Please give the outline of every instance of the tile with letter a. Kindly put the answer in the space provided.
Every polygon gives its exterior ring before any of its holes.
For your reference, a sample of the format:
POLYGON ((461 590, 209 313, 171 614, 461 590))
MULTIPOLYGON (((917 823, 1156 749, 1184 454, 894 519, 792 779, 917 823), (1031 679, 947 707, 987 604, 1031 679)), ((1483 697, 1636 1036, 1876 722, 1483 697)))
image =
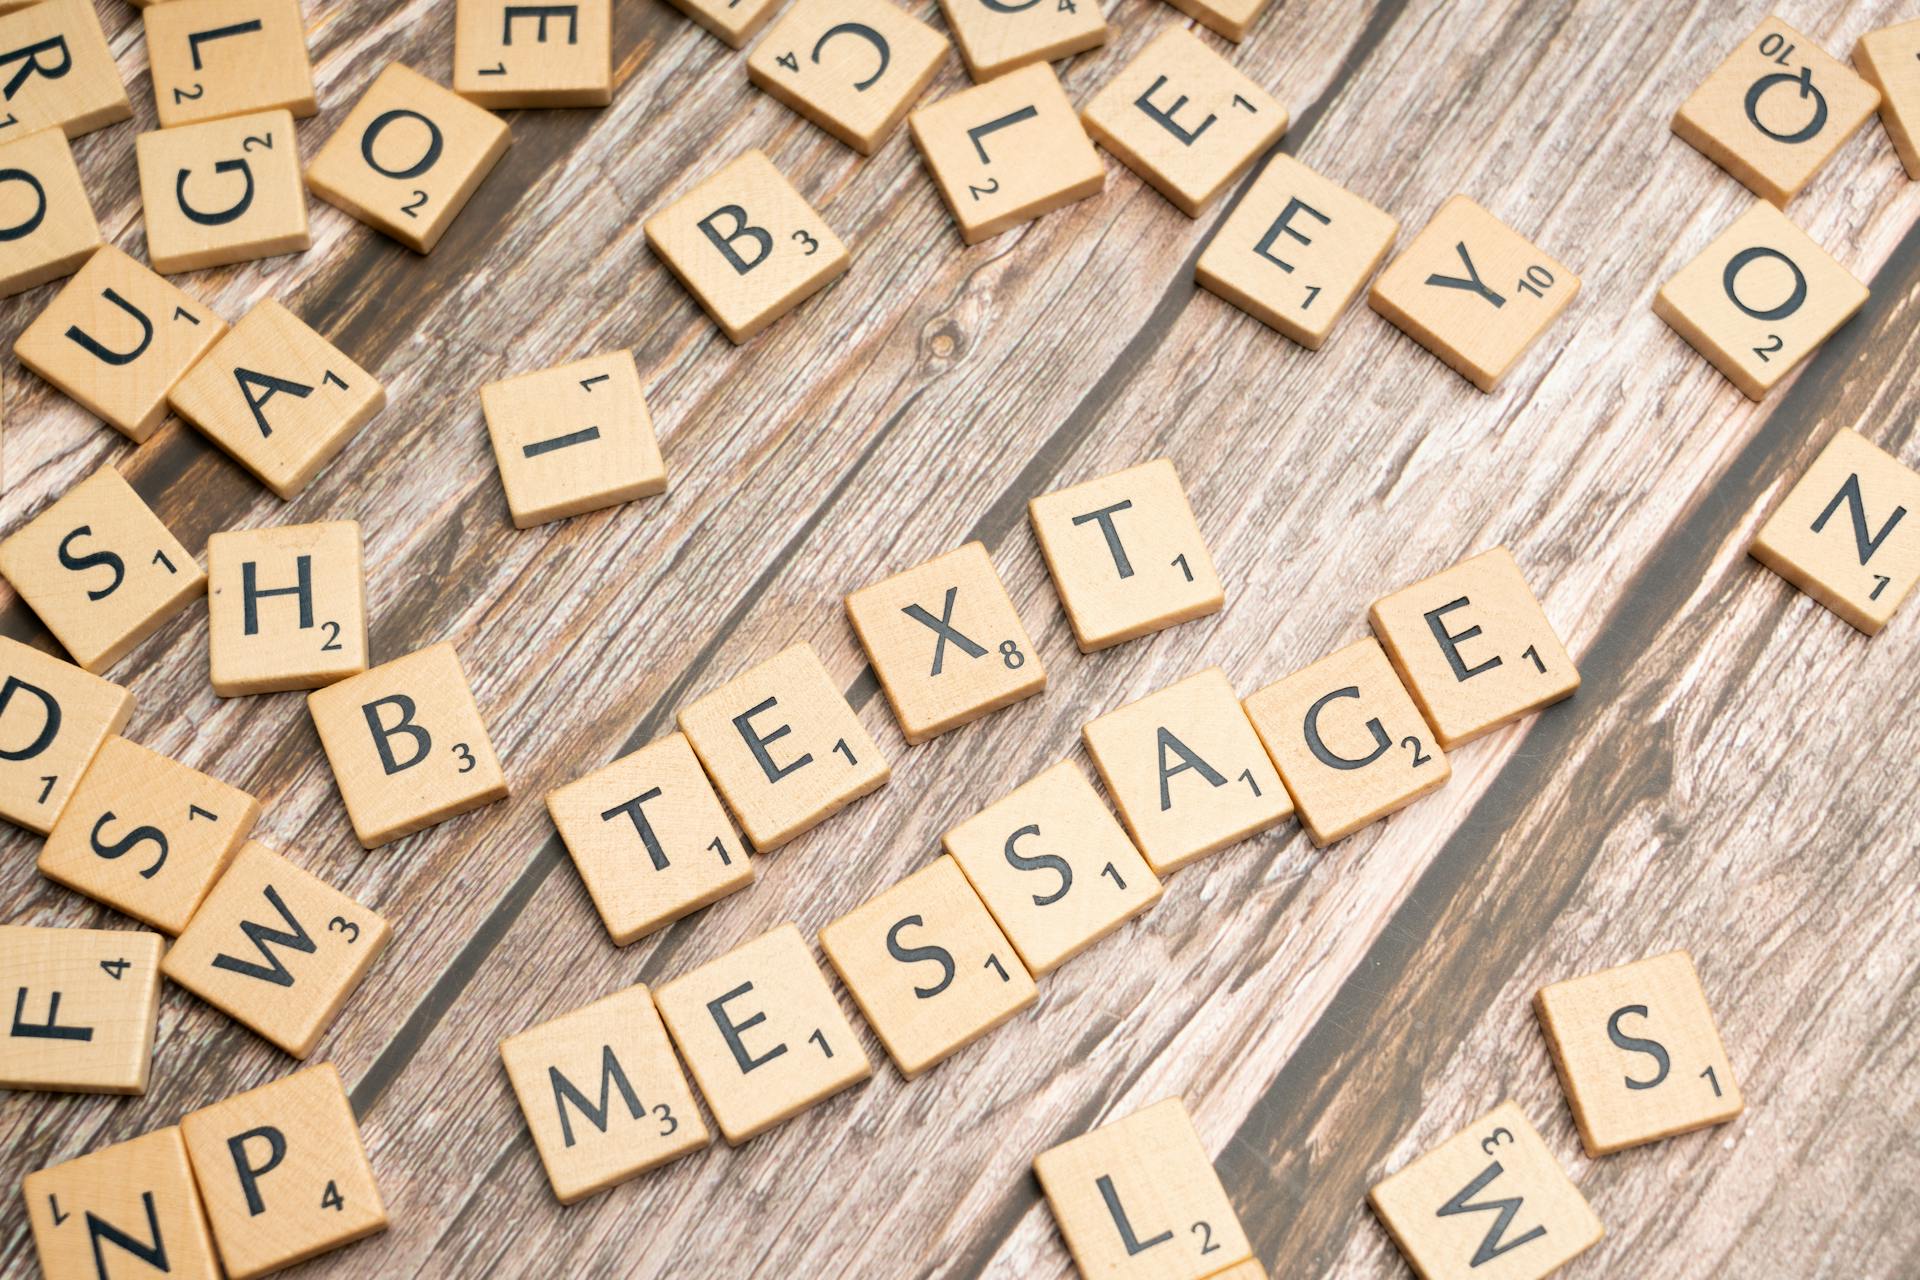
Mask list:
POLYGON ((887 0, 798 0, 751 53, 747 61, 748 78, 759 88, 863 155, 870 155, 889 137, 938 71, 949 47, 946 37, 887 0))
POLYGON ((44 283, 72 274, 104 243, 66 135, 51 127, 24 136, 13 130, 0 131, 0 298, 9 297, 44 283))
POLYGON ((156 932, 0 926, 0 1054, 0 1088, 143 1095, 147 1088, 159 1000, 163 939, 156 932))
POLYGON ((1172 7, 1234 43, 1242 41, 1250 28, 1267 6, 1269 0, 1168 0, 1172 7))
POLYGON ((115 1280, 158 1275, 174 1280, 220 1280, 221 1274, 179 1127, 172 1125, 25 1175, 22 1185, 41 1269, 47 1280, 115 1280))
POLYGON ((131 105, 107 42, 93 0, 44 0, 0 17, 0 67, 6 70, 5 82, 0 82, 0 141, 9 141, 49 127, 60 127, 70 139, 133 116, 131 105))
POLYGON ((1869 33, 1858 40, 1851 59, 1861 75, 1881 92, 1882 98, 1879 109, 1881 121, 1910 178, 1920 180, 1920 18, 1869 33))
POLYGON ((146 7, 143 14, 158 118, 163 128, 281 108, 300 118, 315 115, 317 104, 299 0, 170 0, 146 7))
POLYGON ((281 109, 140 134, 135 140, 149 259, 157 272, 171 274, 306 250, 310 246, 306 193, 302 178, 292 115, 281 109))
POLYGON ((0 818, 44 835, 60 817, 101 745, 123 729, 135 704, 132 691, 11 638, 0 637, 0 818))
POLYGON ((1415 1272, 1424 1280, 1540 1280, 1600 1241, 1604 1232, 1599 1220, 1516 1103, 1509 1100, 1372 1188, 1368 1200, 1415 1272))
POLYGON ((787 922, 657 989, 654 996, 662 1017, 728 1143, 735 1146, 872 1075, 871 1066, 820 966, 797 927, 787 922))
POLYGON ((210 674, 215 693, 222 697, 322 687, 365 670, 369 663, 361 529, 353 520, 214 533, 207 542, 210 674))
POLYGON ((975 82, 985 82, 1027 65, 1054 61, 1104 44, 1109 34, 1100 3, 1090 0, 941 0, 941 7, 959 45, 963 60, 975 82))
POLYGON ((1107 1280, 1201 1280, 1224 1273, 1252 1259, 1252 1248, 1182 1100, 1173 1096, 1042 1152, 1034 1161, 1034 1171, 1081 1276, 1107 1280))
POLYGON ((351 1243, 387 1228, 387 1218, 350 1103, 331 1063, 308 1068, 186 1115, 180 1125, 222 1262, 231 1280, 249 1280, 351 1243))
POLYGON ((1920 579, 1920 475, 1852 430, 1842 428, 1761 527, 1750 548, 1750 554, 1863 633, 1877 635, 1920 579))
POLYGON ((483 385, 479 395, 514 526, 524 528, 665 492, 668 477, 644 398, 639 373, 631 351, 621 350, 483 385))
POLYGON ((464 98, 489 108, 606 106, 612 99, 611 23, 612 0, 571 0, 567 3, 524 4, 513 0, 456 0, 453 89, 464 98))
POLYGON ((504 1066, 557 1199, 567 1205, 709 1145, 710 1137, 648 987, 638 984, 504 1039, 499 1046, 504 1066))
POLYGON ((673 0, 674 7, 735 49, 741 48, 760 31, 779 9, 781 0, 673 0))

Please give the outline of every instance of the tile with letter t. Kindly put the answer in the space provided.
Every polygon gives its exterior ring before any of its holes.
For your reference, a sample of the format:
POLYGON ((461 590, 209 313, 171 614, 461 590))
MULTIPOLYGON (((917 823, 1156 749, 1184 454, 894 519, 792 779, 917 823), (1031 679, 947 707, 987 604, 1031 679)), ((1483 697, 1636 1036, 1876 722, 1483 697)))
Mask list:
POLYGON ((0 637, 0 818, 44 835, 60 817, 100 747, 123 729, 135 705, 132 691, 11 638, 0 637))
POLYGON ((159 933, 0 925, 0 994, 7 998, 0 1011, 0 1088, 119 1094, 146 1093, 158 1010, 163 941, 159 933))
POLYGON ((365 670, 369 663, 361 529, 353 520, 214 533, 208 539, 209 654, 211 683, 220 697, 322 687, 365 670))
POLYGON ((1868 33, 1858 40, 1851 58, 1860 75, 1880 91, 1882 98, 1879 110, 1883 125, 1910 178, 1920 180, 1920 18, 1868 33))
POLYGON ((1509 1100, 1370 1189, 1368 1201, 1413 1269, 1424 1280, 1540 1280, 1600 1241, 1604 1232, 1599 1220, 1517 1104, 1509 1100))
POLYGON ((76 272, 103 243, 95 215, 65 135, 54 127, 19 136, 16 131, 0 131, 0 299, 76 272))
POLYGON ((172 1125, 25 1175, 22 1185, 41 1269, 47 1280, 81 1280, 163 1274, 174 1280, 220 1280, 221 1273, 179 1128, 172 1125))
POLYGON ((489 108, 606 106, 612 101, 611 18, 613 0, 572 0, 568 3, 525 4, 510 0, 456 0, 453 88, 463 98, 489 108))
POLYGON ((1108 31, 1100 3, 1090 0, 941 0, 941 9, 954 33, 966 66, 975 82, 985 82, 1028 65, 1052 62, 1106 43, 1108 31))
POLYGON ((870 155, 889 137, 938 71, 949 47, 946 37, 887 0, 798 0, 748 56, 747 67, 750 82, 861 154, 870 155))
POLYGON ((300 0, 170 0, 144 8, 143 16, 157 112, 163 128, 281 108, 302 119, 318 111, 300 0))
POLYGON ((282 109, 139 134, 135 141, 149 260, 157 272, 171 274, 302 251, 310 246, 307 205, 292 116, 282 109))
POLYGON ((1252 1259, 1252 1248, 1182 1100, 1173 1096, 1042 1152, 1034 1161, 1034 1171, 1081 1276, 1111 1280, 1204 1280, 1252 1259))
POLYGON ((1242 41, 1250 28, 1267 6, 1268 0, 1168 0, 1172 7, 1229 40, 1238 43, 1242 41))
POLYGON ((631 351, 621 350, 483 385, 479 393, 495 457, 515 527, 524 528, 665 492, 666 470, 644 399, 639 373, 631 351))
POLYGON ((817 961, 797 927, 787 922, 657 989, 654 996, 661 1015, 729 1145, 737 1145, 870 1076, 871 1065, 817 961))
POLYGON ((735 49, 742 48, 756 33, 760 31, 779 9, 781 0, 671 0, 677 9, 735 49))
POLYGON ((132 116, 132 108, 92 0, 45 0, 0 16, 0 68, 5 68, 4 105, 0 109, 0 141, 7 141, 50 127, 59 127, 71 139, 132 116))
POLYGON ((454 646, 443 641, 308 694, 308 707, 357 837, 366 848, 375 848, 506 797, 509 789, 454 646))

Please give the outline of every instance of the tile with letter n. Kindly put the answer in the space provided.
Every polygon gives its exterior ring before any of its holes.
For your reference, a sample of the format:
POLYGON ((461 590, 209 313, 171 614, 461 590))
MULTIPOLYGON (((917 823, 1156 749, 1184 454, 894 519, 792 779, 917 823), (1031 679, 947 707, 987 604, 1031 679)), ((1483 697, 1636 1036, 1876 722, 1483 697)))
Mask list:
POLYGON ((92 0, 45 0, 0 16, 0 68, 6 68, 4 104, 0 109, 0 141, 9 141, 49 127, 59 127, 71 139, 132 116, 132 108, 92 0))
POLYGON ((90 1280, 163 1274, 174 1280, 220 1280, 221 1273, 179 1128, 172 1125, 25 1175, 22 1186, 41 1270, 47 1280, 90 1280))
POLYGON ((742 48, 756 33, 760 31, 779 9, 781 0, 673 0, 674 5, 684 14, 735 49, 742 48))
POLYGON ((567 1205, 709 1145, 710 1137, 648 987, 640 983, 502 1040, 499 1047, 504 1066, 557 1199, 567 1205))
POLYGON ((354 1242, 387 1228, 387 1218, 351 1106, 335 1068, 329 1063, 311 1067, 185 1115, 180 1126, 222 1263, 232 1280, 249 1280, 354 1242))
POLYGON ((369 656, 361 529, 355 521, 338 521, 214 533, 207 542, 210 674, 215 693, 222 697, 322 687, 366 670, 369 656))
POLYGON ((1920 180, 1920 18, 1868 33, 1857 41, 1851 59, 1861 75, 1882 94, 1879 110, 1882 123, 1910 178, 1920 180))
POLYGON ((956 37, 965 65, 976 82, 985 82, 1031 64, 1052 62, 1106 43, 1108 32, 1101 5, 1094 0, 941 0, 941 8, 956 37))
POLYGON ((76 272, 104 242, 67 138, 59 129, 49 127, 23 136, 12 130, 0 131, 0 299, 76 272))
POLYGON ((0 925, 0 1082, 0 1088, 143 1095, 147 1089, 159 1000, 163 940, 158 933, 0 925))
POLYGON ((946 37, 888 0, 798 0, 748 56, 747 72, 753 84, 863 155, 871 155, 889 137, 938 71, 949 48, 946 37))
POLYGON ((1599 1220, 1517 1104, 1509 1100, 1370 1189, 1368 1201, 1415 1272, 1424 1280, 1540 1280, 1600 1241, 1604 1232, 1599 1220))
POLYGON ((0 637, 0 818, 44 835, 60 817, 101 745, 123 729, 136 702, 132 691, 11 638, 0 637))
POLYGON ((310 245, 307 204, 292 116, 284 108, 140 134, 135 140, 149 260, 157 272, 172 274, 307 250, 310 245))
POLYGON ((163 128, 281 108, 302 119, 317 113, 317 102, 299 0, 170 0, 145 7, 143 14, 157 113, 163 128))
POLYGON ((621 350, 483 385, 479 393, 495 457, 515 527, 524 528, 665 492, 668 477, 644 398, 639 373, 631 351, 621 350))
POLYGON ((1248 31, 1266 7, 1268 0, 1168 0, 1172 7, 1229 40, 1238 43, 1244 39, 1248 31))
POLYGON ((612 101, 613 80, 611 52, 612 0, 571 0, 567 3, 522 4, 519 0, 456 0, 453 89, 465 99, 489 108, 603 107, 612 101))
POLYGON ((870 1076, 872 1067, 811 949, 794 924, 786 923, 657 988, 654 998, 664 1022, 730 1146, 739 1144, 870 1076))
POLYGON ((1172 1096, 1041 1153, 1034 1161, 1034 1170, 1080 1275, 1108 1280, 1204 1280, 1252 1259, 1252 1248, 1181 1098, 1172 1096))

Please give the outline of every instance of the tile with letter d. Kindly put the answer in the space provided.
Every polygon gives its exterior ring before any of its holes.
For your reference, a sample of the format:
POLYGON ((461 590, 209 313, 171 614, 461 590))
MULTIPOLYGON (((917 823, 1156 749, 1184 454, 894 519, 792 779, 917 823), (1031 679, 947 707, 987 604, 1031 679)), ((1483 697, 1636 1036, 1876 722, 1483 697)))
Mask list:
POLYGON ((283 109, 139 134, 135 141, 149 260, 157 272, 171 274, 302 251, 310 246, 306 193, 302 178, 292 116, 283 109))
POLYGON ((0 818, 44 835, 60 817, 102 744, 122 731, 136 703, 132 691, 11 638, 0 637, 0 818))
POLYGON ((50 127, 28 134, 0 130, 0 299, 76 272, 104 242, 67 138, 59 129, 50 127))
POLYGON ((572 0, 568 3, 525 4, 509 0, 456 0, 453 85, 455 93, 487 108, 603 107, 612 101, 613 80, 611 52, 612 0, 572 0))
POLYGON ((1857 41, 1851 60, 1862 76, 1882 94, 1879 110, 1882 123, 1910 178, 1920 180, 1920 18, 1868 33, 1857 41))
POLYGON ((9 141, 49 127, 59 127, 71 139, 132 116, 132 108, 92 0, 45 0, 0 16, 0 68, 6 68, 4 114, 0 114, 0 141, 9 141))
POLYGON ((210 674, 215 693, 223 697, 322 687, 365 670, 369 663, 361 529, 353 520, 214 533, 207 542, 210 674))
POLYGON ((742 48, 770 20, 780 7, 780 0, 671 0, 677 9, 735 49, 742 48))
POLYGON ((25 1175, 22 1185, 42 1273, 49 1280, 81 1280, 163 1274, 174 1280, 220 1280, 221 1274, 179 1127, 172 1125, 25 1175))
POLYGON ((1268 0, 1168 0, 1172 7, 1229 40, 1238 43, 1242 41, 1250 28, 1267 6, 1268 0))
POLYGON ((1100 3, 1088 0, 941 0, 941 9, 958 42, 962 57, 973 79, 981 84, 1031 64, 1044 64, 1105 44, 1109 34, 1100 3))
POLYGON ((163 940, 158 933, 0 925, 0 994, 10 998, 0 1012, 0 1088, 143 1095, 147 1089, 159 1000, 163 940))
POLYGON ((145 7, 143 14, 157 113, 163 128, 281 108, 302 119, 317 113, 317 103, 299 0, 170 0, 145 7))
POLYGON ((515 527, 524 528, 665 492, 668 480, 631 351, 621 350, 483 385, 479 393, 495 457, 515 527))
POLYGON ((798 0, 747 57, 748 77, 756 86, 863 155, 870 155, 889 137, 938 71, 949 47, 946 37, 888 0, 798 0))

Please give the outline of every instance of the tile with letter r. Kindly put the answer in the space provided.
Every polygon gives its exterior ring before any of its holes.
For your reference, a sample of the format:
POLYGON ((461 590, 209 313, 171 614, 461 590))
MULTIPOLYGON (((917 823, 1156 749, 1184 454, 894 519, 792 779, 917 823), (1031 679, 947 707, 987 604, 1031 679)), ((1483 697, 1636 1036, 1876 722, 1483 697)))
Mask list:
POLYGON ((144 1094, 147 1089, 159 1000, 163 939, 154 932, 0 925, 0 1028, 0 1088, 93 1093, 144 1094))
POLYGON ((300 0, 169 0, 146 6, 143 15, 157 114, 163 128, 282 108, 303 119, 318 111, 300 0))
POLYGON ((0 130, 0 299, 76 272, 104 242, 68 140, 59 129, 50 127, 28 134, 0 130))
POLYGON ((779 9, 781 0, 672 0, 675 8, 735 49, 741 48, 760 31, 779 9))
POLYGON ((1879 111, 1883 126, 1909 177, 1920 181, 1920 18, 1867 33, 1857 41, 1851 59, 1862 77, 1879 90, 1882 96, 1879 111))
POLYGON ((356 521, 336 521, 213 533, 208 540, 209 663, 212 686, 220 697, 323 687, 367 669, 369 658, 361 528, 356 521))
POLYGON ((511 0, 456 0, 452 88, 462 97, 487 108, 603 107, 612 101, 613 80, 611 50, 612 0, 571 0, 567 3, 526 4, 511 0))
POLYGON ((0 637, 0 818, 44 835, 60 817, 102 744, 122 731, 136 703, 132 691, 11 638, 0 637))
POLYGON ((292 116, 284 108, 139 134, 135 141, 149 260, 157 272, 172 274, 307 250, 310 245, 307 204, 292 116))
POLYGON ((1238 43, 1242 41, 1251 27, 1266 7, 1268 0, 1168 0, 1173 8, 1200 23, 1226 39, 1238 43))
POLYGON ((40 1265, 46 1280, 81 1280, 163 1274, 174 1280, 220 1280, 221 1274, 179 1127, 169 1126, 27 1174, 21 1183, 40 1265))
POLYGON ((943 0, 940 7, 958 43, 962 57, 975 83, 983 83, 1032 64, 1045 64, 1104 44, 1109 36, 1101 5, 1091 0, 943 0))
POLYGON ((132 116, 132 108, 92 0, 43 0, 0 16, 0 67, 6 68, 4 111, 0 115, 0 141, 10 141, 49 127, 59 127, 70 140, 132 116))
POLYGON ((630 350, 620 350, 482 385, 480 396, 494 454, 515 528, 525 528, 665 492, 667 472, 644 399, 638 368, 630 350))
POLYGON ((949 48, 947 38, 887 0, 798 0, 747 57, 748 76, 753 84, 863 155, 870 155, 889 137, 938 71, 949 48))

